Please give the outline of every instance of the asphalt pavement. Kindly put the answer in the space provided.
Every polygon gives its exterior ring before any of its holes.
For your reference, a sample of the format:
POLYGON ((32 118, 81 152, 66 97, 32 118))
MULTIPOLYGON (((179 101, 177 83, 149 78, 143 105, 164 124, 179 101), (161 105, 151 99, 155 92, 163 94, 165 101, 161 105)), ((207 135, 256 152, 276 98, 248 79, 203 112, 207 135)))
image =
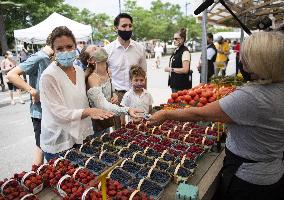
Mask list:
MULTIPOLYGON (((0 180, 6 177, 10 177, 17 172, 31 170, 31 166, 33 161, 33 151, 35 147, 35 142, 33 129, 29 111, 29 95, 26 93, 23 94, 26 104, 20 104, 17 96, 15 99, 17 105, 10 105, 10 101, 8 91, 0 92, 0 180)), ((169 60, 169 56, 166 56, 161 59, 161 68, 157 69, 154 64, 154 59, 147 59, 148 75, 147 79, 148 84, 147 86, 149 91, 152 95, 154 100, 154 105, 158 105, 166 102, 172 92, 167 85, 168 79, 168 73, 164 72, 164 67, 168 66, 169 60)), ((191 69, 193 70, 193 86, 198 85, 200 80, 200 75, 197 70, 196 67, 200 58, 200 53, 192 53, 191 69)), ((235 69, 234 62, 234 55, 230 54, 230 61, 227 70, 227 74, 233 74, 235 69)))

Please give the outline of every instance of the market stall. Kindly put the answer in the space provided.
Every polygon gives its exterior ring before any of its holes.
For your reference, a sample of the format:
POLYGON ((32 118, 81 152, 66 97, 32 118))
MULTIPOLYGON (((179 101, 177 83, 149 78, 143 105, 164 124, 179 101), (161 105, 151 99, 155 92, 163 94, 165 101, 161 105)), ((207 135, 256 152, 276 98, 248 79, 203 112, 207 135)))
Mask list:
MULTIPOLYGON (((206 122, 190 122, 166 121, 158 126, 150 125, 147 120, 137 122, 130 122, 124 127, 96 138, 87 138, 83 144, 70 150, 61 153, 60 157, 40 166, 33 166, 31 172, 22 172, 9 179, 0 182, 1 190, 0 199, 74 199, 174 199, 211 199, 218 183, 218 174, 221 168, 224 155, 221 143, 223 138, 226 134, 226 130, 223 124, 206 122)), ((185 109, 192 106, 201 107, 231 93, 240 82, 237 78, 217 78, 213 80, 214 84, 204 84, 191 89, 172 94, 167 104, 161 105, 158 109, 185 109)))

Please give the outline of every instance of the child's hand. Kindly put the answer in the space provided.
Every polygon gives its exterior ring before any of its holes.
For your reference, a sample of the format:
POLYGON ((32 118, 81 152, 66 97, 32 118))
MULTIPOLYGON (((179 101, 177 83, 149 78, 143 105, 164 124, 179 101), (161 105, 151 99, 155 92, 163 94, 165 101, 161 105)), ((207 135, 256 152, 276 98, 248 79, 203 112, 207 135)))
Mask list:
POLYGON ((135 118, 139 118, 141 121, 141 119, 143 115, 142 115, 144 112, 144 110, 135 108, 129 108, 129 111, 128 112, 131 117, 135 118))
POLYGON ((110 101, 111 101, 112 104, 118 104, 118 96, 115 94, 114 94, 110 101))

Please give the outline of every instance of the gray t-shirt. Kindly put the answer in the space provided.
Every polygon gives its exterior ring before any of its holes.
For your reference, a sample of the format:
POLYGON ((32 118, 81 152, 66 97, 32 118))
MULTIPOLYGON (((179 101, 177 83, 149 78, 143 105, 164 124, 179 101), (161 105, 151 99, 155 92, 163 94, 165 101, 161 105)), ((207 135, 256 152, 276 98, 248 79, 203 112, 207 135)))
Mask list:
POLYGON ((281 178, 284 173, 283 150, 284 152, 284 83, 273 83, 275 84, 261 85, 247 85, 239 88, 234 92, 220 100, 219 101, 222 110, 232 119, 233 123, 228 124, 228 134, 226 142, 226 147, 232 152, 237 155, 250 160, 259 161, 256 163, 243 163, 236 172, 236 176, 250 183, 261 185, 268 185, 276 183, 281 178))

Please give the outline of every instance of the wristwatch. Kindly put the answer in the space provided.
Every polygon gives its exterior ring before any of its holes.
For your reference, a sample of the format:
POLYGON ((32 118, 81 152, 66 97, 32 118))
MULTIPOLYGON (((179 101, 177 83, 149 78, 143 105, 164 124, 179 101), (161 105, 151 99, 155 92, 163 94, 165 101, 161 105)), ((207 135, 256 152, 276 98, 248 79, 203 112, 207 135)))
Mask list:
POLYGON ((171 68, 171 72, 174 72, 174 68, 171 68))

